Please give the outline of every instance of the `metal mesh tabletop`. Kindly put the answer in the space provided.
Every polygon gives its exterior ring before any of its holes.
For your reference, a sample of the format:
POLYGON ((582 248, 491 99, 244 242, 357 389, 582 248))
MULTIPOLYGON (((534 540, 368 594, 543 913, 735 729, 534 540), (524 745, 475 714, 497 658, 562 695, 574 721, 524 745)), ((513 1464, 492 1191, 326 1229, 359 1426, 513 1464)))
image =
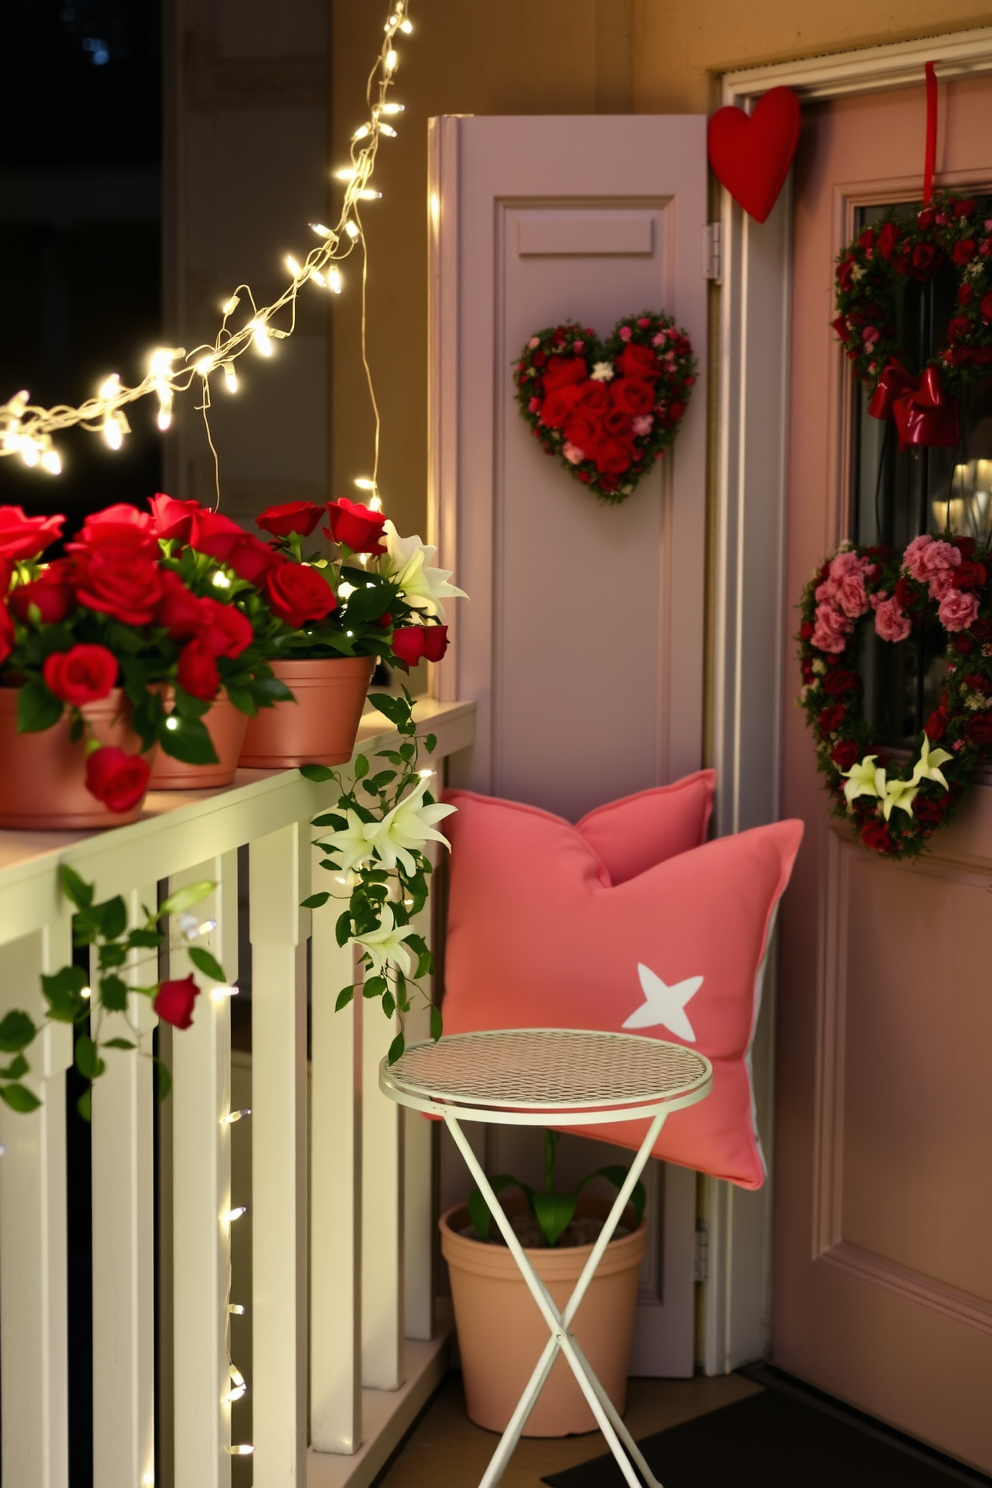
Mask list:
POLYGON ((414 1045, 387 1072, 388 1084, 398 1091, 431 1099, 496 1109, 543 1110, 593 1109, 674 1099, 707 1084, 711 1074, 709 1062, 693 1051, 671 1043, 624 1033, 557 1029, 532 1029, 483 1032, 446 1036, 437 1043, 414 1045))

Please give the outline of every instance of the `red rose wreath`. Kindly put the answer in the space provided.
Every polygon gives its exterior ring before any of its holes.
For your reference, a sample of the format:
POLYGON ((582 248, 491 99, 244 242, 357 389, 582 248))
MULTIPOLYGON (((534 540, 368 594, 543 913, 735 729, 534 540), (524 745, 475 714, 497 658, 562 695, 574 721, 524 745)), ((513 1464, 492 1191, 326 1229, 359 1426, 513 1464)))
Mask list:
POLYGON ((647 312, 621 319, 607 343, 601 342, 593 330, 571 323, 549 328, 531 337, 515 365, 516 396, 522 415, 548 455, 559 455, 566 469, 604 501, 617 505, 629 496, 644 473, 674 441, 695 381, 696 365, 689 339, 665 314, 647 312))
POLYGON ((872 395, 868 411, 879 420, 894 417, 901 445, 954 446, 959 442, 955 396, 986 376, 992 364, 992 220, 976 219, 976 200, 947 193, 938 195, 909 222, 890 211, 843 250, 838 259, 835 327, 857 376, 872 395), (945 263, 957 269, 956 310, 948 325, 946 343, 918 373, 910 369, 896 338, 895 290, 900 280, 931 281, 945 263))
POLYGON ((803 592, 800 655, 804 684, 801 701, 814 734, 818 767, 825 776, 836 814, 846 816, 864 845, 889 858, 917 857, 934 830, 949 819, 980 764, 992 757, 992 593, 988 584, 988 552, 964 536, 947 541, 926 535, 914 539, 901 555, 886 547, 856 547, 846 544, 816 572, 803 592), (930 714, 909 762, 893 760, 874 747, 862 707, 862 681, 857 668, 867 620, 884 642, 904 641, 914 628, 939 622, 947 636, 946 679, 939 707, 930 714))

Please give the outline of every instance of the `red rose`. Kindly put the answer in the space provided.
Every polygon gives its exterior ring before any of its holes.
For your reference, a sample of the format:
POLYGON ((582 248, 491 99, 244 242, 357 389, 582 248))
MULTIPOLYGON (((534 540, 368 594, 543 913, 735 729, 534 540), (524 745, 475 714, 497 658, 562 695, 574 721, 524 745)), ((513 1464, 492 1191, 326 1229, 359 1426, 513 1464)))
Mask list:
POLYGON ((254 633, 251 623, 245 614, 233 604, 226 604, 208 597, 199 600, 203 627, 200 638, 213 655, 236 659, 254 640, 254 633))
POLYGON ((920 227, 925 229, 930 227, 933 224, 935 215, 934 209, 928 206, 923 208, 918 214, 917 222, 920 227))
POLYGON ((15 644, 16 636, 14 624, 6 605, 0 603, 0 661, 5 660, 10 654, 15 644))
POLYGON ((362 504, 353 502, 346 498, 341 498, 328 504, 328 526, 323 529, 329 538, 334 542, 345 545, 355 553, 381 554, 385 551, 382 536, 386 519, 382 513, 375 512, 362 504))
MULTIPOLYGON (((627 444, 614 437, 607 437, 602 439, 592 454, 598 473, 610 475, 621 475, 629 469, 632 458, 631 452, 627 444)), ((608 484, 604 481, 599 481, 602 489, 615 489, 616 481, 608 484)))
POLYGON ((192 1023, 192 1016, 196 998, 200 990, 191 974, 181 980, 171 980, 160 983, 158 991, 153 1002, 154 1011, 162 1021, 182 1030, 189 1028, 192 1023))
POLYGON ((981 305, 981 312, 983 320, 987 322, 992 321, 992 293, 988 293, 982 298, 981 305))
POLYGON ((943 737, 946 730, 947 720, 945 712, 941 709, 935 709, 928 717, 924 726, 924 730, 930 742, 935 742, 943 737))
POLYGON ((551 428, 561 428, 580 399, 582 384, 568 384, 548 395, 541 406, 540 419, 545 426, 551 428))
POLYGON ((267 574, 265 580, 265 590, 271 610, 289 625, 299 629, 307 620, 320 620, 336 608, 336 598, 321 571, 311 566, 286 562, 267 574))
POLYGON ((189 544, 195 549, 222 562, 226 562, 234 546, 246 536, 244 530, 235 522, 219 513, 200 508, 192 517, 189 544))
POLYGON ((965 336, 970 332, 970 323, 966 316, 955 316, 949 321, 947 331, 948 342, 953 343, 965 336))
POLYGON ((957 297, 960 305, 965 306, 971 303, 975 296, 974 288, 968 284, 962 284, 959 289, 957 297))
POLYGON ((50 517, 27 517, 21 507, 2 505, 0 509, 0 556, 10 559, 23 559, 35 557, 60 536, 65 520, 64 516, 58 515, 50 517))
POLYGON ((952 574, 953 583, 958 589, 967 591, 980 588, 985 584, 987 575, 985 566, 981 563, 965 557, 952 574))
POLYGON ((27 623, 32 619, 31 612, 33 606, 38 612, 38 624, 55 624, 65 619, 75 606, 75 595, 68 577, 69 567, 64 560, 57 560, 41 571, 38 578, 28 583, 17 586, 9 595, 10 607, 21 621, 27 623))
POLYGON ((975 203, 974 199, 958 199, 949 204, 953 206, 953 215, 957 218, 963 218, 969 216, 975 210, 975 203))
POLYGON ((970 690, 986 696, 992 694, 992 684, 982 674, 965 674, 962 678, 962 685, 970 690))
POLYGON ((985 618, 978 618, 972 624, 970 628, 970 632, 973 637, 981 641, 988 640, 992 635, 992 621, 985 618))
POLYGON ((987 713, 976 713, 968 720, 965 730, 967 740, 981 749, 992 741, 992 717, 987 713))
POLYGON ((838 266, 836 272, 839 285, 842 290, 846 292, 850 290, 852 281, 852 272, 855 265, 855 258, 851 255, 847 255, 838 266))
POLYGON ((968 636, 962 633, 955 636, 952 642, 954 648, 960 655, 965 656, 969 655, 973 648, 972 642, 968 636))
POLYGON ((616 359, 616 363, 626 379, 654 379, 660 374, 660 366, 656 352, 652 348, 641 345, 631 341, 626 344, 616 359))
POLYGON ((859 747, 853 740, 842 740, 835 745, 831 753, 831 760, 839 771, 843 773, 849 770, 859 761, 859 747))
POLYGON ((309 536, 317 527, 327 511, 326 505, 318 505, 309 501, 296 501, 266 508, 255 520, 257 526, 277 537, 285 537, 293 533, 303 536, 309 536))
POLYGON ((74 575, 77 598, 80 603, 91 609, 108 614, 126 624, 145 625, 152 621, 163 592, 163 585, 157 564, 144 554, 140 545, 127 542, 108 542, 94 548, 80 549, 74 544, 74 575))
POLYGON ((116 746, 102 746, 89 755, 86 762, 86 788, 112 812, 122 813, 130 810, 145 796, 151 767, 141 756, 128 754, 116 746))
POLYGON ((870 252, 874 245, 874 231, 869 226, 860 236, 857 241, 859 246, 870 252))
POLYGON ((602 414, 610 407, 611 397, 609 388, 604 382, 591 379, 576 387, 579 395, 578 404, 585 411, 602 414))
POLYGON ((109 544, 125 543, 149 556, 157 555, 158 549, 151 516, 126 503, 117 503, 98 512, 89 514, 71 546, 73 550, 80 545, 96 548, 109 544))
POLYGON ((96 644, 77 644, 65 652, 53 653, 46 658, 43 667, 43 677, 51 692, 66 703, 76 707, 105 698, 116 684, 118 672, 118 661, 106 647, 96 644))
POLYGON ((178 658, 177 673, 178 684, 190 695, 204 701, 210 701, 215 697, 220 685, 220 676, 216 663, 215 654, 205 640, 194 636, 182 649, 178 658))
POLYGON ((917 820, 929 825, 937 824, 942 820, 943 812, 941 804, 937 801, 926 798, 918 794, 913 803, 913 813, 917 820))
POLYGON ((424 655, 427 660, 435 663, 440 661, 445 654, 448 646, 448 629, 446 625, 433 625, 425 628, 424 637, 424 655))
POLYGON ((669 403, 664 418, 664 422, 670 427, 678 423, 684 415, 687 406, 685 402, 680 400, 676 400, 669 403))
POLYGON ((166 569, 162 574, 164 592, 155 613, 155 622, 166 629, 173 639, 181 641, 192 638, 200 631, 204 622, 200 600, 188 590, 176 574, 166 569))
POLYGON ((916 606, 921 596, 919 590, 912 581, 902 575, 897 581, 894 588, 894 596, 903 608, 909 610, 916 606))
POLYGON ((240 578, 256 586, 268 571, 279 564, 283 560, 267 544, 252 534, 243 533, 232 545, 225 561, 227 566, 240 578))
POLYGON ((163 493, 156 493, 149 501, 151 512, 151 530, 158 539, 176 541, 184 545, 188 543, 194 514, 202 510, 200 503, 193 500, 177 500, 163 493))
POLYGON ((594 451, 602 437, 602 425, 600 419, 594 413, 587 413, 577 410, 565 425, 563 432, 567 441, 583 452, 585 457, 592 458, 594 451))
POLYGON ((825 676, 823 682, 823 689, 828 695, 837 696, 849 690, 860 692, 861 688, 861 679, 857 673, 847 670, 835 670, 825 676))
POLYGON ((976 249, 975 241, 970 238, 958 241, 953 247, 952 256, 954 263, 960 266, 967 264, 974 256, 976 249))
POLYGON ((975 539, 967 536, 958 535, 952 538, 953 545, 960 551, 962 558, 971 559, 974 555, 976 544, 975 539))
POLYGON ((633 439, 633 423, 632 416, 614 407, 608 411, 603 418, 602 423, 603 432, 608 435, 626 441, 633 439))
POLYGON ((847 341, 849 334, 849 329, 846 318, 840 315, 830 323, 842 341, 847 341))
POLYGON ((818 723, 821 732, 825 734, 830 733, 838 729, 843 721, 846 713, 845 706, 841 703, 836 703, 823 708, 819 714, 818 723))
POLYGON ((654 403, 654 385, 647 381, 630 378, 625 378, 612 382, 611 387, 611 400, 614 407, 629 415, 639 415, 651 410, 654 403))
POLYGON ((869 821, 862 827, 860 835, 862 843, 869 848, 878 852, 889 853, 893 852, 893 843, 888 828, 883 823, 875 821, 869 821))
POLYGON ((424 654, 424 642, 425 628, 420 626, 398 628, 394 631, 390 644, 396 658, 410 666, 416 666, 424 654))
POLYGON ((551 357, 543 375, 544 391, 546 395, 567 384, 584 382, 588 376, 587 364, 584 358, 556 355, 551 357))
POLYGON ((898 227, 892 222, 887 222, 879 229, 876 246, 878 252, 885 260, 890 260, 895 249, 898 238, 898 227))
POLYGON ((932 276, 938 264, 941 255, 938 248, 931 243, 921 242, 914 245, 911 262, 911 270, 913 277, 922 282, 932 276))
POLYGON ((799 633, 800 638, 805 639, 810 639, 814 632, 815 627, 812 622, 806 621, 801 625, 799 633))

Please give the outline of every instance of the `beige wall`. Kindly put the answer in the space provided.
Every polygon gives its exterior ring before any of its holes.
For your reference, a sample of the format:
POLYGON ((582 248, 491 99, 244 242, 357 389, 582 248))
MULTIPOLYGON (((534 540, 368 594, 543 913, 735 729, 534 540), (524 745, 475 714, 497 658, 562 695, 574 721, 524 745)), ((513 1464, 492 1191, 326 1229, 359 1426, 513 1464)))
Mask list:
MULTIPOLYGON (((739 67, 991 24, 992 10, 961 0, 490 0, 410 0, 416 32, 403 44, 396 97, 407 105, 397 140, 383 142, 378 183, 385 196, 366 211, 370 257, 368 316, 369 351, 384 424, 380 476, 385 504, 402 530, 423 532, 426 519, 427 334, 426 249, 426 120, 435 113, 703 112, 718 103, 720 73, 739 67)), ((351 480, 371 467, 372 426, 359 358, 359 275, 357 261, 348 273, 348 291, 335 306, 332 386, 334 495, 354 493, 351 480)), ((364 81, 379 43, 386 8, 376 0, 333 0, 333 93, 331 159, 342 164, 349 135, 364 116, 364 81)))

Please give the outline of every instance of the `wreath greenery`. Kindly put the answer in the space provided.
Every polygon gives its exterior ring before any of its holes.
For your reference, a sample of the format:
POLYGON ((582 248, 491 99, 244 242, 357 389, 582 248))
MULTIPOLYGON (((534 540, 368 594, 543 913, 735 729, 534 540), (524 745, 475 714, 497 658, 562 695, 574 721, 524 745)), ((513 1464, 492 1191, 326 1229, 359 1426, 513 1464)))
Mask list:
POLYGON ((930 281, 946 263, 956 268, 958 277, 955 312, 948 325, 946 341, 926 364, 937 369, 946 391, 955 396, 985 376, 992 361, 992 221, 977 217, 978 203, 974 198, 941 192, 911 220, 898 217, 891 208, 840 252, 836 270, 836 318, 833 322, 857 376, 872 394, 886 369, 893 364, 911 373, 896 333, 896 288, 900 281, 930 281))
POLYGON ((814 735, 818 768, 824 776, 835 814, 846 817, 862 844, 887 858, 916 858, 935 830, 951 818, 980 764, 992 757, 992 594, 986 582, 991 559, 971 538, 918 536, 902 554, 885 547, 858 547, 845 543, 813 576, 802 594, 799 641, 803 686, 800 702, 814 735), (946 672, 939 706, 931 712, 909 760, 874 747, 862 703, 863 682, 858 667, 868 621, 873 615, 875 631, 884 642, 904 641, 915 628, 938 624, 946 635, 946 672))
POLYGON ((522 416, 548 455, 557 455, 566 469, 605 502, 617 505, 628 497, 647 470, 674 442, 696 379, 696 363, 688 336, 666 314, 647 311, 620 319, 608 341, 601 341, 593 330, 571 322, 547 328, 531 336, 514 364, 517 402, 522 416))

